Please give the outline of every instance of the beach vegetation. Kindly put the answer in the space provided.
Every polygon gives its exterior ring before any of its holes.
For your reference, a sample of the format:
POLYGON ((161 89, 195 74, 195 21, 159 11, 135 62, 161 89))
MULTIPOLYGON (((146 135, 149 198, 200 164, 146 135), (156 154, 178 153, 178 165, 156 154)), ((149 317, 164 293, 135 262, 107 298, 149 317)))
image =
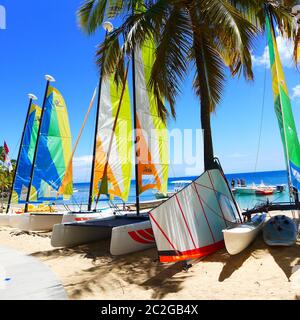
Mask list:
POLYGON ((116 71, 116 82, 124 78, 124 61, 131 58, 135 48, 141 45, 149 38, 154 38, 156 45, 155 61, 151 73, 151 78, 148 85, 155 95, 160 115, 165 120, 169 115, 176 116, 176 100, 182 91, 183 85, 192 72, 193 76, 192 84, 195 94, 199 97, 201 124, 204 140, 204 160, 205 170, 210 167, 214 157, 211 124, 211 114, 215 112, 224 92, 224 86, 229 77, 242 76, 247 80, 253 80, 252 59, 251 53, 254 48, 254 40, 264 32, 266 23, 265 17, 266 13, 271 15, 282 34, 287 37, 296 39, 297 35, 291 11, 295 1, 231 0, 132 0, 125 1, 114 0, 85 0, 83 4, 78 11, 78 18, 81 28, 90 35, 95 33, 106 19, 118 22, 114 29, 97 48, 96 57, 97 63, 104 75, 116 71))

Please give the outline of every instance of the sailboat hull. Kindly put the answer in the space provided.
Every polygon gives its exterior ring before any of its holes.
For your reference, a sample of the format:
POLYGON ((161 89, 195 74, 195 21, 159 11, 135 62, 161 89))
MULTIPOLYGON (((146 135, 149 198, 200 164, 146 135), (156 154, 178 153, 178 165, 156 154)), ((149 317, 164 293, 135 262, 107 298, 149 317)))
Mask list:
POLYGON ((242 223, 237 226, 232 228, 224 229, 223 231, 225 246, 229 254, 232 255, 238 254, 248 247, 255 239, 262 228, 266 217, 265 213, 264 215, 258 214, 253 218, 251 222, 242 223))
POLYGON ((111 238, 110 251, 112 255, 122 255, 135 252, 144 250, 155 246, 155 240, 153 234, 153 232, 150 221, 146 221, 142 222, 113 228, 111 238))
POLYGON ((71 223, 58 224, 54 226, 51 239, 51 245, 54 247, 70 247, 111 238, 111 245, 110 247, 112 255, 120 255, 146 249, 154 246, 155 244, 152 234, 151 224, 147 215, 137 216, 134 214, 123 214, 94 220, 71 223))
POLYGON ((56 213, 31 213, 13 214, 1 215, 0 220, 0 226, 4 226, 8 227, 15 228, 26 231, 47 231, 52 230, 54 224, 61 223, 64 212, 58 212, 56 213))
POLYGON ((0 215, 0 226, 14 228, 26 231, 51 231, 54 225, 66 222, 73 222, 86 221, 100 218, 109 216, 109 217, 113 216, 113 211, 110 209, 106 210, 97 212, 64 212, 42 213, 25 213, 17 214, 13 213, 0 215))
POLYGON ((284 215, 277 215, 268 220, 263 229, 263 237, 266 244, 270 246, 292 246, 296 242, 298 234, 296 225, 294 221, 290 218, 284 215))

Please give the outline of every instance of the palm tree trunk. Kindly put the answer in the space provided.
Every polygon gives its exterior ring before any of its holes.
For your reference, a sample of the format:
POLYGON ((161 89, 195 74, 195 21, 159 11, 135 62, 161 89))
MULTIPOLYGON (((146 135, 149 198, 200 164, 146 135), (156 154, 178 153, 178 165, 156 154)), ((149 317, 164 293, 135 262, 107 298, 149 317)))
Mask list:
POLYGON ((210 115, 211 111, 208 84, 207 73, 205 62, 206 57, 205 57, 203 49, 203 45, 204 45, 200 29, 199 28, 199 20, 196 13, 192 7, 189 11, 191 19, 194 37, 194 41, 193 45, 195 53, 196 66, 197 70, 197 75, 199 83, 200 99, 201 121, 201 125, 203 133, 204 153, 204 169, 207 170, 212 167, 214 157, 212 137, 211 128, 211 119, 210 115))

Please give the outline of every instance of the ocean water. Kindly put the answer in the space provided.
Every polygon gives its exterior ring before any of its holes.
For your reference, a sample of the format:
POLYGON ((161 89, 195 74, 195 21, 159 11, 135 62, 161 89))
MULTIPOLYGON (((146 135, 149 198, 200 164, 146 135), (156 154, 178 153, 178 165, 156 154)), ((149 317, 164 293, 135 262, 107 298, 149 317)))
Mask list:
MULTIPOLYGON (((279 185, 283 184, 287 185, 287 171, 269 171, 267 172, 246 173, 232 174, 226 174, 226 177, 230 185, 232 178, 236 179, 244 179, 247 185, 251 185, 252 183, 259 184, 262 182, 267 185, 279 185)), ((265 202, 267 198, 271 201, 288 201, 288 193, 286 187, 286 191, 269 196, 245 195, 235 195, 236 199, 242 209, 251 209, 254 205, 265 202)), ((89 183, 75 183, 74 188, 76 191, 73 196, 68 202, 73 204, 84 205, 88 203, 89 183)), ((197 178, 196 176, 191 176, 187 177, 178 177, 169 179, 168 188, 169 191, 173 191, 174 185, 172 182, 178 180, 193 180, 197 178)), ((148 190, 140 196, 141 201, 145 201, 155 199, 155 190, 148 190)), ((135 181, 132 181, 128 202, 135 202, 135 181)), ((101 196, 101 201, 100 206, 106 206, 107 196, 101 196)), ((119 202, 117 198, 115 202, 119 202)))

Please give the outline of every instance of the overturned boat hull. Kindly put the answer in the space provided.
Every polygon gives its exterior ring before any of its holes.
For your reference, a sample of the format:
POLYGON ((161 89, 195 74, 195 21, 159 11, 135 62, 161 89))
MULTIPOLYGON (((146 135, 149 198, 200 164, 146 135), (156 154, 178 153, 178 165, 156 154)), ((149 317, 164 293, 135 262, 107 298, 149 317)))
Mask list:
POLYGON ((276 215, 269 220, 265 225, 263 229, 263 237, 266 244, 270 246, 291 246, 297 241, 298 233, 296 223, 292 219, 285 215, 276 215))

